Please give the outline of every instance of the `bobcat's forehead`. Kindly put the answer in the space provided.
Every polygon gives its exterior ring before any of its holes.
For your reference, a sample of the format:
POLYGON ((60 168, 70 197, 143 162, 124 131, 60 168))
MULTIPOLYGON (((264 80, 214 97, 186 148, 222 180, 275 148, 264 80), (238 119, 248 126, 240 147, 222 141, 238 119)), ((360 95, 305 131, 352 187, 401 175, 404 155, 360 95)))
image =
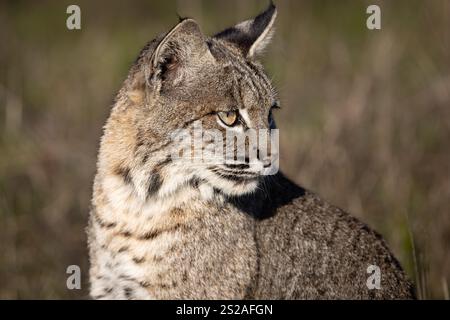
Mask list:
POLYGON ((198 74, 195 81, 188 84, 189 88, 185 91, 179 90, 176 97, 178 101, 171 106, 178 110, 177 114, 181 120, 188 118, 202 119, 207 122, 210 118, 204 116, 216 112, 238 110, 248 126, 253 125, 260 128, 267 126, 266 120, 270 108, 277 100, 275 91, 263 68, 259 63, 245 58, 233 48, 219 40, 209 39, 207 43, 215 61, 214 65, 205 68, 198 74))
POLYGON ((164 101, 164 107, 176 109, 180 118, 184 118, 185 113, 189 113, 193 117, 201 117, 212 112, 235 110, 245 110, 244 114, 251 118, 261 116, 266 117, 269 109, 277 99, 275 91, 262 66, 258 63, 245 58, 233 49, 217 40, 209 39, 208 44, 215 61, 214 65, 200 67, 193 80, 173 90, 172 94, 167 97, 168 101, 164 101))
POLYGON ((231 91, 237 104, 235 108, 243 109, 254 110, 263 110, 269 108, 276 99, 275 91, 262 66, 258 63, 243 56, 234 49, 231 45, 219 40, 211 39, 209 42, 211 51, 226 78, 228 83, 231 87, 231 91))

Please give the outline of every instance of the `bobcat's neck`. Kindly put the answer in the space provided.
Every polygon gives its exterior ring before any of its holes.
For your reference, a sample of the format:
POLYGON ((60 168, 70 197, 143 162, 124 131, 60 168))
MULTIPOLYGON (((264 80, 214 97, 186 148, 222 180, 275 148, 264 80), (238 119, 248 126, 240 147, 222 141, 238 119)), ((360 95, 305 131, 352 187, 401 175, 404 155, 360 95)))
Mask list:
MULTIPOLYGON (((109 174, 103 175, 97 174, 94 185, 94 192, 93 203, 96 215, 105 224, 111 224, 123 226, 129 232, 136 232, 153 228, 154 224, 164 220, 170 213, 175 211, 179 212, 182 211, 186 217, 192 212, 196 212, 201 211, 208 207, 223 204, 225 198, 205 183, 200 183, 194 179, 180 184, 169 192, 159 192, 149 196, 143 197, 141 193, 130 180, 130 178, 125 179, 119 175, 115 174, 109 174)), ((163 184, 160 188, 164 188, 163 184)))

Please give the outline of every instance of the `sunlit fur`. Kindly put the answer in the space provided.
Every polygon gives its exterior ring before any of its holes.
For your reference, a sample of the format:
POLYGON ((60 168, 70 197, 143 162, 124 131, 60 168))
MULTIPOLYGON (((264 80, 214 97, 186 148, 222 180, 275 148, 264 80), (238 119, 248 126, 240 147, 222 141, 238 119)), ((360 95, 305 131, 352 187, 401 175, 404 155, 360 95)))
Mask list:
POLYGON ((255 59, 264 49, 273 32, 276 9, 272 4, 267 10, 255 18, 230 28, 210 38, 204 36, 196 22, 191 19, 182 20, 169 32, 154 39, 142 50, 117 96, 101 140, 88 229, 91 294, 94 299, 143 299, 344 298, 412 298, 411 286, 381 238, 363 224, 286 179, 281 173, 267 177, 259 175, 265 159, 257 159, 246 166, 230 167, 223 163, 211 163, 172 158, 173 148, 181 147, 172 138, 173 132, 180 129, 192 131, 200 121, 204 130, 217 130, 225 136, 227 129, 242 135, 249 131, 273 128, 272 107, 278 104, 275 92, 261 65, 255 59), (367 263, 375 263, 383 267, 384 291, 369 292, 365 284, 365 270, 367 263), (239 122, 230 128, 218 119, 217 112, 239 111, 239 122))

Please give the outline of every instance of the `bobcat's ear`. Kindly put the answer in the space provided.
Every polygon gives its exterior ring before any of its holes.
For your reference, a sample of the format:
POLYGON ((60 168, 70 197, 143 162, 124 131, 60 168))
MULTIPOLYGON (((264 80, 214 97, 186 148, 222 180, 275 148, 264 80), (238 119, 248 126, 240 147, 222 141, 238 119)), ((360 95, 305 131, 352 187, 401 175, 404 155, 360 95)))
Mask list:
POLYGON ((277 12, 276 8, 272 2, 263 13, 259 14, 256 18, 242 22, 215 35, 214 38, 222 39, 236 45, 246 57, 251 58, 261 53, 269 43, 273 35, 274 29, 274 22, 276 18, 277 12))
POLYGON ((214 59, 207 45, 206 40, 195 20, 189 19, 182 20, 160 41, 152 55, 150 63, 150 75, 149 79, 161 88, 164 83, 175 85, 186 79, 186 77, 195 75, 195 69, 203 65, 208 61, 213 61, 214 59))

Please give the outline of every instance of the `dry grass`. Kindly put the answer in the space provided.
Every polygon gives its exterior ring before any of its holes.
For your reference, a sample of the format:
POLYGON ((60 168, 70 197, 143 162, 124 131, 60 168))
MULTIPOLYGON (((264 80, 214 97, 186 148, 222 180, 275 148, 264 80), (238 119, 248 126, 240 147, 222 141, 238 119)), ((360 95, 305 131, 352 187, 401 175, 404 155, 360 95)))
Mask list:
MULTIPOLYGON (((421 298, 448 298, 450 275, 450 149, 450 4, 447 0, 424 1, 369 1, 382 5, 382 31, 370 31, 365 28, 365 1, 298 1, 277 2, 279 9, 278 32, 264 62, 279 90, 283 107, 276 116, 282 144, 282 167, 292 178, 367 222, 383 234, 416 284, 421 298)), ((69 32, 65 27, 65 8, 72 3, 63 1, 4 3, 0 4, 0 127, 0 298, 83 298, 87 296, 87 256, 84 229, 87 217, 98 142, 112 99, 135 56, 144 43, 176 22, 176 12, 197 18, 207 33, 213 33, 235 21, 246 19, 265 6, 266 1, 189 1, 173 2, 139 1, 134 4, 81 1, 83 30, 69 32), (82 291, 66 290, 66 267, 71 264, 81 265, 84 281, 82 291)))

